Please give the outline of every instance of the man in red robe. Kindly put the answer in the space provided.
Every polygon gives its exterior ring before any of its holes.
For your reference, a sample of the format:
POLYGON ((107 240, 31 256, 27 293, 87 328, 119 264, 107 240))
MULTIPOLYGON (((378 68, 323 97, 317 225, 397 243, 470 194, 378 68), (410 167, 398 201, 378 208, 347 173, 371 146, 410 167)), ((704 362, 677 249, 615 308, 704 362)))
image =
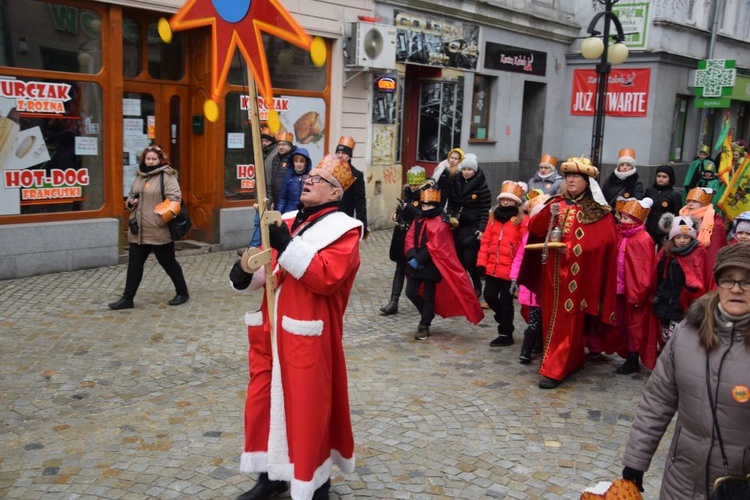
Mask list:
MULTIPOLYGON (((270 244, 274 251, 273 268, 277 283, 274 293, 274 318, 271 322, 265 293, 261 311, 247 314, 250 377, 245 408, 245 444, 240 470, 245 473, 261 472, 255 487, 238 497, 243 500, 265 499, 286 491, 290 481, 292 498, 306 500, 328 500, 332 465, 337 465, 344 473, 353 472, 355 463, 343 343, 343 318, 353 283, 360 264, 359 244, 362 234, 362 223, 337 210, 343 191, 354 181, 348 165, 329 156, 311 171, 304 184, 300 199, 303 206, 299 211, 286 213, 280 226, 269 225, 270 244)), ((234 289, 259 289, 266 283, 263 268, 252 274, 246 273, 239 261, 229 273, 234 289)))
MULTIPOLYGON (((561 171, 565 177, 562 194, 551 198, 529 222, 529 235, 550 240, 550 235, 560 233, 560 241, 548 244, 541 262, 542 284, 542 315, 545 338, 544 351, 540 369, 541 378, 538 385, 543 389, 554 389, 569 375, 582 367, 585 361, 586 336, 596 337, 596 343, 609 353, 620 349, 622 342, 614 328, 616 300, 616 238, 614 218, 595 179, 599 170, 586 158, 572 158, 562 164, 561 171)), ((523 272, 541 272, 538 266, 526 265, 523 272)), ((526 251, 525 256, 535 253, 540 253, 526 251)))

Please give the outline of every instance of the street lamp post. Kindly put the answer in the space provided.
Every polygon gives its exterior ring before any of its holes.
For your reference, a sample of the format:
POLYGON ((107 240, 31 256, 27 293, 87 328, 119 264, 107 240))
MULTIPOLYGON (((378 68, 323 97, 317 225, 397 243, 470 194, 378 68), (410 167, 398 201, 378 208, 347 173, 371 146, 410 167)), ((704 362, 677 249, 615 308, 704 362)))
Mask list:
POLYGON ((601 169, 601 162, 608 81, 612 64, 618 64, 624 62, 628 56, 628 49, 623 43, 625 36, 620 22, 617 16, 612 10, 612 6, 620 0, 596 0, 601 4, 605 6, 605 10, 596 14, 589 24, 587 31, 590 36, 583 41, 581 47, 581 53, 585 59, 595 59, 600 58, 600 62, 596 65, 597 79, 595 112, 592 135, 591 154, 592 163, 601 169), (602 33, 596 29, 596 25, 603 16, 604 24, 602 33), (610 23, 614 24, 617 35, 610 35, 610 23), (610 45, 609 40, 611 36, 615 39, 615 43, 610 45))

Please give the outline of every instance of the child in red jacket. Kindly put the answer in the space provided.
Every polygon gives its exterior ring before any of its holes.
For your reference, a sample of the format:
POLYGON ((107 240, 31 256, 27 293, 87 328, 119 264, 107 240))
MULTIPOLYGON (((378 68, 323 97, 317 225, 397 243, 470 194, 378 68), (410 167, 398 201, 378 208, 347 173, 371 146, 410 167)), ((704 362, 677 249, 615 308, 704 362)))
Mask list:
POLYGON ((657 332, 649 326, 652 317, 651 310, 651 299, 654 282, 656 255, 654 241, 646 230, 645 223, 654 201, 650 198, 639 200, 619 197, 615 205, 619 220, 617 228, 617 301, 616 308, 617 328, 627 345, 628 353, 627 361, 615 371, 619 374, 629 374, 640 371, 639 357, 645 366, 652 370, 655 365, 657 356, 657 332))
POLYGON ((523 238, 527 231, 528 218, 523 214, 520 207, 527 190, 526 184, 522 182, 504 181, 498 199, 498 205, 494 207, 481 240, 477 261, 477 268, 486 276, 485 280, 484 299, 495 314, 494 318, 498 324, 497 328, 498 336, 490 342, 490 347, 513 345, 514 315, 513 295, 517 290, 516 279, 519 266, 515 266, 516 276, 511 273, 515 259, 523 259, 523 238))

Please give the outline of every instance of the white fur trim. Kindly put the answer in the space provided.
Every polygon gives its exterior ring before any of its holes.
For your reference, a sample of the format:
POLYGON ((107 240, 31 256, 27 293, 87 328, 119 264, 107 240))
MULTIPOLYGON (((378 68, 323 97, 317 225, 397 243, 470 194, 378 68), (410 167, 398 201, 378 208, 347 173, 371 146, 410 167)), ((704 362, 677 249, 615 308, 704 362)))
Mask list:
MULTIPOLYGON (((339 211, 326 216, 319 224, 314 224, 300 236, 295 236, 282 254, 278 261, 279 265, 297 279, 301 278, 317 252, 339 239, 342 235, 354 228, 359 228, 361 239, 363 224, 359 221, 339 211)), ((290 214, 284 214, 284 219, 288 219, 290 214)))
POLYGON ((498 195, 497 199, 498 201, 502 199, 508 199, 513 200, 516 204, 520 205, 522 203, 521 199, 514 195, 510 193, 502 193, 498 195))
POLYGON ((245 322, 246 326, 262 326, 263 322, 263 315, 261 311, 256 311, 254 312, 250 312, 245 314, 245 322))
POLYGON ((630 156, 623 156, 618 159, 618 164, 621 163, 627 163, 631 164, 635 169, 636 166, 636 159, 630 156))
POLYGON ((274 298, 274 312, 276 316, 271 326, 274 330, 272 334, 272 361, 270 423, 268 445, 268 468, 269 478, 289 480, 292 476, 293 468, 290 462, 286 423, 286 417, 283 387, 281 377, 281 372, 278 355, 277 332, 275 327, 278 323, 278 300, 283 284, 276 291, 274 298))
POLYGON ((240 470, 241 472, 246 474, 263 472, 267 471, 268 465, 268 454, 265 452, 243 452, 241 457, 240 470))
POLYGON ((281 325, 284 330, 294 335, 307 336, 321 336, 324 328, 324 324, 322 320, 299 320, 291 318, 287 316, 282 317, 281 325))

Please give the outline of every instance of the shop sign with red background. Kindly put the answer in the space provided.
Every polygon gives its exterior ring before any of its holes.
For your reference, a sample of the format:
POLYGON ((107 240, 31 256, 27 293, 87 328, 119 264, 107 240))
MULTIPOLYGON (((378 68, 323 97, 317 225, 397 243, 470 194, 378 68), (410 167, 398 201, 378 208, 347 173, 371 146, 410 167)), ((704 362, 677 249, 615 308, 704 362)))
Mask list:
MULTIPOLYGON (((628 68, 626 69, 613 69, 609 74, 606 104, 606 116, 633 117, 647 117, 650 79, 650 68, 635 69, 628 68)), ((574 69, 570 111, 571 115, 592 116, 595 114, 598 75, 594 69, 574 69)))

